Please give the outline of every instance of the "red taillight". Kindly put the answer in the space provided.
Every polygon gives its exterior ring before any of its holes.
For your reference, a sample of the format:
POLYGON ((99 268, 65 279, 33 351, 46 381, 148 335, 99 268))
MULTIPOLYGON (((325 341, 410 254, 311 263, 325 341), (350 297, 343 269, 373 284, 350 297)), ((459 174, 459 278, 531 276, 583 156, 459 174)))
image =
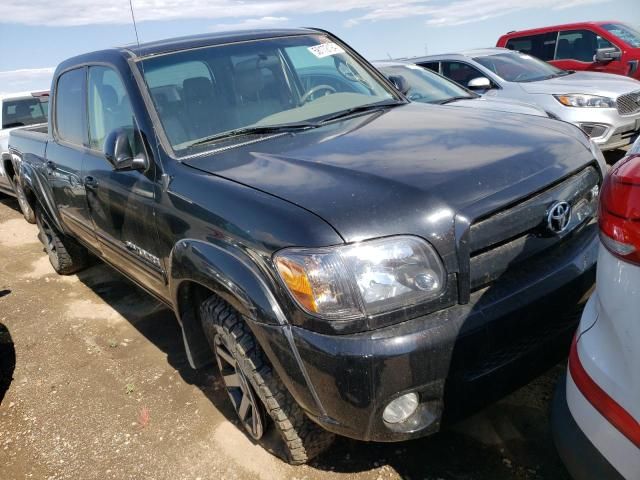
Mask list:
POLYGON ((575 384, 582 394, 598 412, 621 433, 631 441, 636 446, 640 449, 640 423, 636 420, 620 405, 599 386, 594 381, 585 370, 580 360, 577 349, 577 338, 574 338, 569 357, 569 372, 575 384))
POLYGON ((640 265, 640 155, 631 155, 614 166, 605 179, 601 194, 600 207, 600 217, 599 222, 602 242, 606 248, 621 259, 640 265))

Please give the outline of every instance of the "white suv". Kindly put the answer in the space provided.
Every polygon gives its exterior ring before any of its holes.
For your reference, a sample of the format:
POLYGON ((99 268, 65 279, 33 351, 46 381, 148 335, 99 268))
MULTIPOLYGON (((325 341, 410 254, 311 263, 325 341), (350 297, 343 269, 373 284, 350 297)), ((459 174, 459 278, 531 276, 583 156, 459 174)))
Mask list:
POLYGON ((600 207, 600 229, 601 245, 598 262, 596 290, 587 304, 571 349, 566 380, 558 385, 552 408, 552 427, 557 448, 571 475, 576 479, 615 479, 640 480, 640 138, 625 158, 613 166, 603 185, 600 207))

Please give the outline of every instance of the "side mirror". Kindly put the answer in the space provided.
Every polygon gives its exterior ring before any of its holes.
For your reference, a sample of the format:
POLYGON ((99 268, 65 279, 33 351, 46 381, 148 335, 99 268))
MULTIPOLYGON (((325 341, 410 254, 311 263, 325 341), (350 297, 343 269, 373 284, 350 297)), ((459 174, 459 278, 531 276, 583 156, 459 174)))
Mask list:
POLYGON ((406 95, 410 89, 410 86, 406 79, 406 78, 401 75, 393 75, 388 77, 388 78, 400 92, 406 95))
POLYGON ((127 130, 120 128, 112 131, 108 134, 104 142, 104 154, 107 161, 113 166, 115 170, 145 170, 148 164, 144 154, 134 156, 133 151, 127 130))
POLYGON ((594 61, 604 63, 614 60, 621 59, 621 52, 617 48, 613 47, 608 47, 606 48, 601 48, 597 49, 594 57, 594 61))
POLYGON ((469 81, 467 85, 469 89, 474 90, 487 90, 491 89, 491 83, 489 79, 485 77, 477 77, 469 81))

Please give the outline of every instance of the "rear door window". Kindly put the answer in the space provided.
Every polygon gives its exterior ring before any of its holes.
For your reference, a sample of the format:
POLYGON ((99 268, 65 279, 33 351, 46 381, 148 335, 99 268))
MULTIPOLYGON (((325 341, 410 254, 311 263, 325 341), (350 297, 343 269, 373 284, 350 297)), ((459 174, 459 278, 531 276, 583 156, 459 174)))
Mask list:
POLYGON ((558 32, 548 32, 543 34, 533 35, 513 38, 509 39, 506 45, 507 48, 534 56, 542 60, 553 60, 554 57, 558 32))
POLYGON ((560 60, 567 59, 590 63, 594 61, 594 57, 597 49, 614 47, 609 41, 589 30, 571 30, 560 32, 557 46, 555 59, 560 60))
POLYGON ((85 68, 79 68, 62 74, 59 78, 57 84, 55 106, 55 127, 57 135, 61 140, 78 145, 83 145, 86 139, 85 92, 85 68))

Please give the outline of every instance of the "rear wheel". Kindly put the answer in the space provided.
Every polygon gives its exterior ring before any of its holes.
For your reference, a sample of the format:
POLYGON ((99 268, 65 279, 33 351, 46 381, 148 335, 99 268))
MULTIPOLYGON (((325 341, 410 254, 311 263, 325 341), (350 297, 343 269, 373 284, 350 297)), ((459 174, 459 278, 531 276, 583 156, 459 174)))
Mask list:
POLYGON ((14 183, 13 187, 22 213, 25 219, 28 223, 35 224, 36 222, 35 213, 28 200, 23 188, 17 179, 14 179, 14 183))
POLYGON ((71 238, 63 234, 59 233, 51 223, 47 215, 41 207, 37 206, 35 212, 35 218, 39 233, 38 237, 43 244, 51 264, 57 273, 63 275, 70 275, 79 271, 87 266, 89 258, 87 250, 71 238))
POLYGON ((296 402, 272 368, 250 330, 240 315, 221 299, 212 295, 201 304, 200 313, 204 330, 217 362, 228 394, 240 421, 248 435, 266 449, 291 464, 304 464, 327 449, 335 438, 333 434, 322 429, 308 418, 296 402))

